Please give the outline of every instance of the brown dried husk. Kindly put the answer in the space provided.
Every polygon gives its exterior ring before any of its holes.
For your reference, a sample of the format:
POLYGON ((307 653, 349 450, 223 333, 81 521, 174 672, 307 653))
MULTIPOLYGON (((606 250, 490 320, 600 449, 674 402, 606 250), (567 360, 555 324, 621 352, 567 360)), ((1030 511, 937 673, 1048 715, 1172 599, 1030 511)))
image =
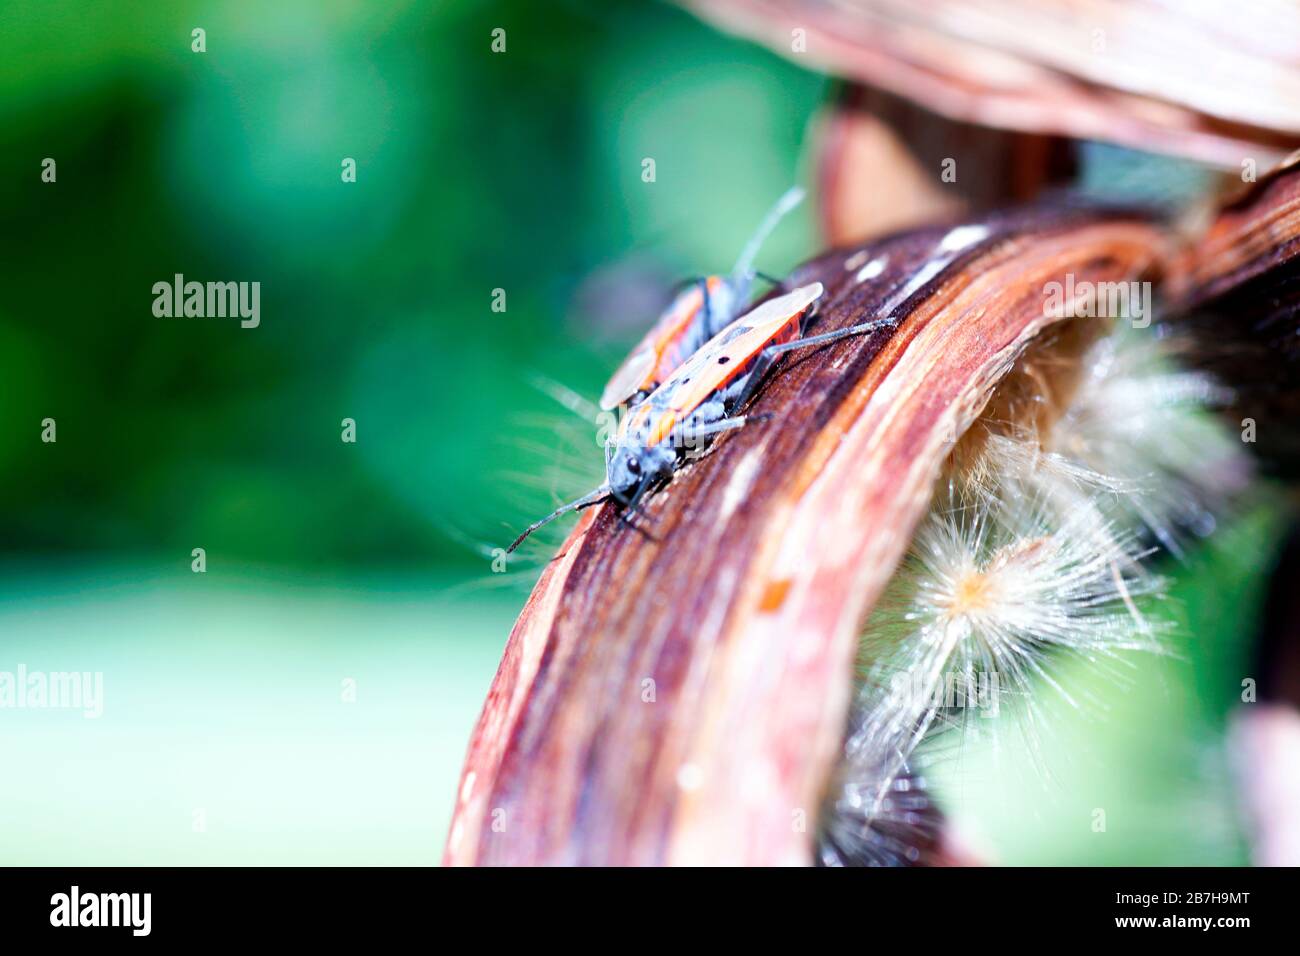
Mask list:
POLYGON ((816 810, 841 740, 851 692, 852 661, 861 625, 904 552, 955 440, 980 414, 1027 347, 1061 318, 1044 310, 1044 287, 1051 282, 1121 282, 1156 277, 1169 255, 1169 239, 1159 226, 1136 212, 1059 208, 1036 208, 985 220, 987 234, 919 284, 950 227, 926 228, 821 256, 797 270, 791 283, 824 283, 819 332, 861 322, 895 303, 898 327, 785 358, 752 405, 773 419, 724 436, 647 503, 651 536, 630 531, 609 504, 587 512, 544 572, 516 624, 471 743, 444 861, 455 864, 804 864, 810 861, 816 810), (860 266, 882 256, 888 265, 878 277, 858 281, 860 266), (654 702, 642 699, 646 680, 654 681, 654 702))

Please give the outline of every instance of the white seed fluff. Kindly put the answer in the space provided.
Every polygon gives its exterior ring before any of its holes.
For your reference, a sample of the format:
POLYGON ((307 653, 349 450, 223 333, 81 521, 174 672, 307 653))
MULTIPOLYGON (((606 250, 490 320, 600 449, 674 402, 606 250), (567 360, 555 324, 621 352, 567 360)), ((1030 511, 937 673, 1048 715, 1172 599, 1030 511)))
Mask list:
POLYGON ((1044 442, 1046 449, 1102 476, 1123 490, 1114 519, 1147 529, 1170 552, 1181 556, 1179 529, 1208 535, 1215 527, 1215 513, 1222 509, 1228 496, 1245 486, 1250 470, 1241 446, 1206 410, 1229 403, 1232 393, 1202 373, 1179 369, 1172 360, 1173 343, 1124 327, 1093 346, 1083 360, 1084 375, 1072 404, 1044 442))
MULTIPOLYGON (((977 422, 967 457, 955 464, 913 539, 907 556, 873 611, 860 644, 860 685, 822 826, 819 858, 874 860, 869 852, 885 831, 908 842, 893 815, 895 785, 923 755, 914 752, 942 726, 969 728, 975 712, 989 718, 1010 704, 1033 740, 1035 694, 1045 687, 1073 706, 1080 705, 1054 676, 1055 664, 1072 655, 1105 670, 1128 662, 1130 651, 1161 651, 1171 624, 1148 613, 1163 596, 1164 582, 1142 563, 1158 543, 1177 556, 1182 532, 1210 533, 1217 513, 1249 478, 1243 451, 1207 410, 1232 397, 1203 374, 1181 370, 1172 362, 1170 343, 1151 332, 1120 329, 1086 349, 1068 406, 1052 416, 1051 385, 1071 379, 1028 365, 1010 405, 977 422)), ((928 836, 918 830, 912 836, 918 845, 928 836)))
POLYGON ((1009 696, 1026 698, 1037 683, 1047 683, 1069 700, 1069 693, 1052 678, 1052 658, 1066 652, 1095 660, 1134 650, 1159 650, 1159 629, 1140 611, 1141 602, 1160 593, 1161 580, 1143 570, 1129 538, 1109 525, 1098 508, 1077 508, 1063 518, 1042 496, 984 495, 933 511, 918 532, 905 566, 891 584, 872 617, 862 645, 865 667, 861 716, 848 748, 886 766, 900 766, 939 718, 957 719, 976 709, 999 709, 1009 696))

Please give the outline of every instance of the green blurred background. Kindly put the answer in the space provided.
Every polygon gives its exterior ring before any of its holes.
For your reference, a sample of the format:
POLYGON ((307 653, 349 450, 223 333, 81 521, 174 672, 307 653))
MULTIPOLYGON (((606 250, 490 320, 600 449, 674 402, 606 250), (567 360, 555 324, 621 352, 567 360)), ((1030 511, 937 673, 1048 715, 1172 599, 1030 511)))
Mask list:
MULTIPOLYGON (((537 386, 551 380, 590 398, 681 277, 726 268, 768 205, 801 174, 807 127, 828 82, 655 2, 219 3, 0 2, 0 280, 0 669, 104 671, 106 712, 98 721, 63 711, 0 711, 0 863, 436 863, 468 734, 535 566, 494 576, 486 553, 559 496, 579 492, 600 463, 590 429, 537 386), (151 287, 179 272, 190 279, 261 282, 261 327, 242 330, 236 320, 154 318, 151 287), (341 419, 356 419, 357 443, 341 442, 341 419), (44 418, 57 420, 57 443, 39 440, 44 418), (491 53, 491 30, 506 29, 506 53, 491 53), (206 53, 191 52, 192 28, 206 30, 206 53), (195 547, 206 549, 207 573, 190 571, 195 547), (45 157, 57 160, 57 182, 40 181, 45 157), (343 158, 356 159, 357 182, 341 181, 343 158), (656 182, 642 182, 643 158, 656 160, 656 182), (493 290, 505 289, 506 312, 491 311, 493 290), (356 681, 356 703, 342 701, 342 681, 356 681)), ((1217 548, 1177 570, 1180 614, 1197 623, 1180 656, 1136 662, 1129 687, 1091 681, 1102 707, 1061 715, 1039 758, 1054 770, 1050 783, 1025 769, 944 775, 950 804, 979 824, 1005 862, 1241 862, 1228 794, 1205 784, 1225 712, 1237 693, 1244 635, 1278 528, 1274 509, 1247 513, 1217 548), (1116 806, 1107 835, 1092 834, 1088 810, 1116 806)), ((766 246, 759 266, 778 273, 817 248, 806 206, 766 246)))

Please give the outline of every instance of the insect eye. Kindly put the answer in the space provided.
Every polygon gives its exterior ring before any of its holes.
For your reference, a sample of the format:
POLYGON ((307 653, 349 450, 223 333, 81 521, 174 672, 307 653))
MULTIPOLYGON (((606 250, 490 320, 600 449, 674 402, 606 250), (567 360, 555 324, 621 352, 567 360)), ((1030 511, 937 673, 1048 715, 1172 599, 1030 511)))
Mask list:
POLYGON ((635 457, 630 457, 627 463, 628 470, 633 474, 639 474, 641 470, 639 460, 635 457))

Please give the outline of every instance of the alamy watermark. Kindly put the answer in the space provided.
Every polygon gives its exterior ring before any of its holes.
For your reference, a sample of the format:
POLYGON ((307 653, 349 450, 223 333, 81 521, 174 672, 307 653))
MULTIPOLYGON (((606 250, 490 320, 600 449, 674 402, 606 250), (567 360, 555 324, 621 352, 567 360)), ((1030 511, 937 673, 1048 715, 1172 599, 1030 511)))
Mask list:
POLYGON ((104 703, 103 672, 97 672, 28 670, 25 664, 19 663, 15 671, 0 671, 0 711, 8 709, 58 709, 81 710, 85 718, 93 720, 102 716, 104 703))
POLYGON ((185 280, 183 274, 177 273, 171 282, 159 281, 153 285, 153 314, 157 317, 185 317, 212 318, 239 317, 241 328, 256 328, 260 323, 260 281, 197 282, 185 280))
POLYGON ((1150 325, 1152 314, 1152 283, 1135 281, 1127 282, 1093 282, 1089 280, 1077 281, 1073 273, 1065 275, 1065 282, 1053 281, 1044 285, 1044 315, 1053 318, 1109 318, 1127 317, 1135 328, 1145 328, 1150 325))
MULTIPOLYGON (((701 457, 718 431, 705 423, 693 425, 688 421, 676 424, 660 442, 681 452, 688 461, 701 457)), ((624 404, 614 409, 598 411, 595 421, 597 446, 609 450, 615 449, 621 444, 637 441, 637 435, 623 435, 624 420, 638 409, 624 404)), ((645 419, 642 424, 647 428, 651 419, 645 419)))
POLYGON ((139 937, 151 935, 151 892, 108 893, 83 892, 78 885, 72 885, 69 892, 53 894, 50 899, 51 910, 49 920, 52 927, 118 927, 131 929, 132 935, 139 937))
POLYGON ((995 718, 1000 710, 999 678, 997 671, 984 671, 974 672, 954 671, 945 672, 940 680, 935 681, 925 674, 904 671, 893 674, 890 683, 891 697, 896 701, 906 701, 910 710, 955 710, 968 709, 980 711, 980 717, 995 718))

